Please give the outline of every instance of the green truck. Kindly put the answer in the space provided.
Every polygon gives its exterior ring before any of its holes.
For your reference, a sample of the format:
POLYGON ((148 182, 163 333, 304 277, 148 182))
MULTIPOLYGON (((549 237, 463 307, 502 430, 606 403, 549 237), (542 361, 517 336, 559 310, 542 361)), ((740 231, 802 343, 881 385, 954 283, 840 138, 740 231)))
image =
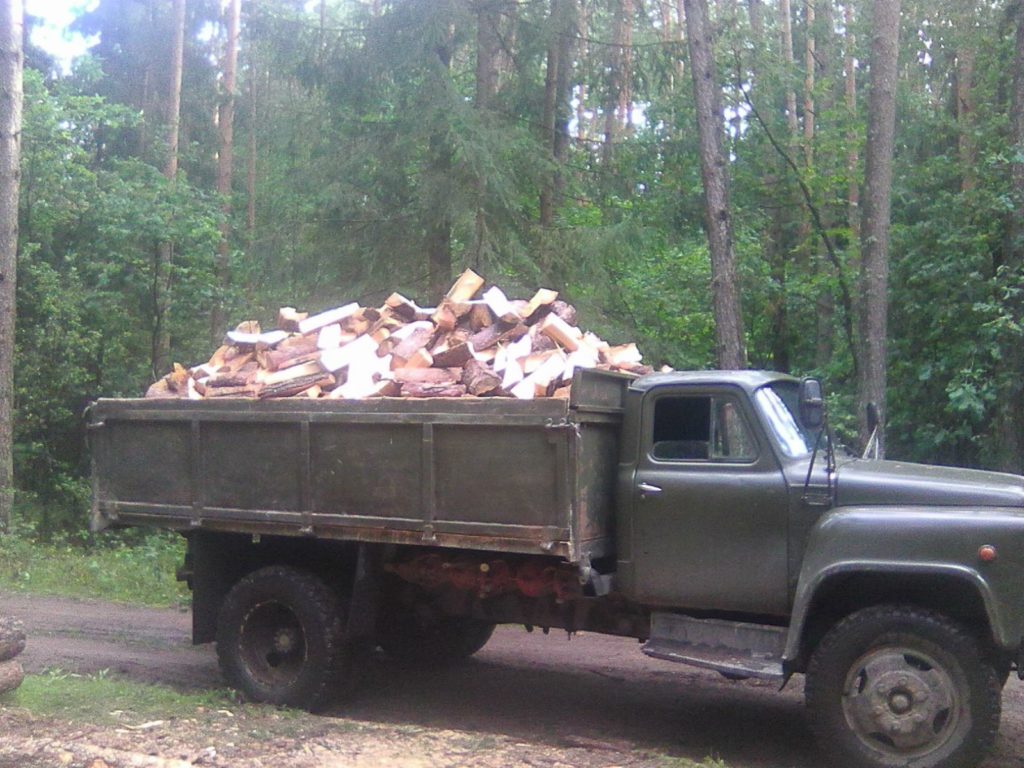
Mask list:
POLYGON ((1003 474, 854 458, 834 449, 823 421, 819 383, 766 372, 677 372, 638 377, 577 370, 569 399, 514 400, 505 398, 333 400, 99 400, 89 411, 94 487, 92 527, 144 525, 175 529, 189 541, 180 575, 193 589, 193 642, 214 642, 225 679, 253 700, 314 709, 353 685, 359 654, 376 649, 409 663, 452 663, 483 648, 497 623, 634 636, 650 656, 717 670, 726 676, 785 681, 803 673, 809 719, 832 759, 851 766, 951 768, 978 764, 998 731, 1002 688, 1011 673, 1024 674, 1024 478, 1003 474))

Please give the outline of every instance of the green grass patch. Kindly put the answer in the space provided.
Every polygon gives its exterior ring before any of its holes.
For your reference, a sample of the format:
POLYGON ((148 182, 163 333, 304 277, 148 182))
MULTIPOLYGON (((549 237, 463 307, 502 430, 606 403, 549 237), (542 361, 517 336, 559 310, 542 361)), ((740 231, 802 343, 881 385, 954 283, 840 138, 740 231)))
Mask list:
POLYGON ((0 589, 42 595, 98 599, 160 607, 189 605, 190 597, 187 587, 175 579, 175 570, 183 562, 185 543, 183 537, 169 532, 154 532, 130 537, 107 535, 83 542, 66 539, 42 542, 15 531, 0 537, 0 589))
POLYGON ((191 717, 209 710, 233 709, 238 707, 227 690, 216 690, 193 693, 182 693, 166 687, 133 682, 105 674, 79 675, 57 670, 52 670, 40 675, 28 675, 18 689, 0 697, 0 705, 25 709, 37 716, 48 717, 99 724, 116 724, 131 720, 141 721, 191 717))
POLYGON ((657 762, 658 768, 729 768, 726 763, 714 758, 707 758, 699 762, 687 758, 679 757, 671 757, 662 755, 658 757, 657 762))

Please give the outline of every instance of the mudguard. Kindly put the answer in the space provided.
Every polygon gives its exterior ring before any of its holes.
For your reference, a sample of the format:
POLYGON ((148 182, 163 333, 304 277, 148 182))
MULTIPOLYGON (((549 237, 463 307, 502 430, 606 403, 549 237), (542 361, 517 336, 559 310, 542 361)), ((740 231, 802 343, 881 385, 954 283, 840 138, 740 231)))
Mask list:
POLYGON ((790 665, 800 657, 807 624, 817 599, 834 579, 853 574, 877 574, 935 576, 937 588, 952 577, 970 586, 982 601, 996 646, 1011 652, 1020 648, 1024 637, 1024 592, 1020 575, 1024 572, 1024 510, 1017 508, 911 507, 838 507, 820 518, 809 534, 798 580, 784 658, 790 665), (993 562, 982 562, 978 550, 985 545, 996 547, 997 557, 993 562))

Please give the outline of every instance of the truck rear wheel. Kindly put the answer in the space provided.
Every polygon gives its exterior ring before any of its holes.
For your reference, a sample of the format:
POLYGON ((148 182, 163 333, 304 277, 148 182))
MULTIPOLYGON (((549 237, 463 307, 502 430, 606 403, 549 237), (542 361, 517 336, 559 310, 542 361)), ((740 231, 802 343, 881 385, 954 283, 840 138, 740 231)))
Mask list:
POLYGON ((227 681, 250 700, 313 710, 323 706, 349 677, 349 654, 343 638, 343 612, 337 595, 312 573, 290 567, 272 566, 255 571, 239 581, 226 596, 218 617, 216 648, 220 667, 227 681))
POLYGON ((830 630, 813 653, 806 677, 806 703, 811 723, 822 749, 843 765, 862 768, 972 768, 991 747, 999 727, 1001 687, 994 669, 983 661, 974 637, 958 624, 936 612, 905 606, 876 606, 852 614, 830 630))
POLYGON ((405 610, 388 611, 381 619, 377 640, 381 648, 390 656, 399 662, 416 665, 453 663, 468 658, 484 647, 495 629, 495 624, 474 618, 447 616, 414 605, 405 610))

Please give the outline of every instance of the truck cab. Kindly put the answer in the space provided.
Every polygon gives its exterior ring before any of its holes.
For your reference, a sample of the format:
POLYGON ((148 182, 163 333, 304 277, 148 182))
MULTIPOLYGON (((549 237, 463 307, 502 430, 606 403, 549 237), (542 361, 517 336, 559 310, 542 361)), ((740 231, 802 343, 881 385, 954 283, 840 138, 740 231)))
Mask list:
POLYGON ((617 577, 624 595, 651 608, 651 633, 644 649, 650 656, 717 669, 727 675, 785 680, 794 672, 808 673, 807 694, 812 724, 845 765, 973 765, 998 724, 997 692, 1014 666, 1020 671, 1024 608, 1020 587, 1024 564, 1024 479, 1012 475, 836 455, 821 425, 806 426, 800 412, 806 384, 771 372, 709 372, 651 375, 630 384, 620 470, 617 577))

